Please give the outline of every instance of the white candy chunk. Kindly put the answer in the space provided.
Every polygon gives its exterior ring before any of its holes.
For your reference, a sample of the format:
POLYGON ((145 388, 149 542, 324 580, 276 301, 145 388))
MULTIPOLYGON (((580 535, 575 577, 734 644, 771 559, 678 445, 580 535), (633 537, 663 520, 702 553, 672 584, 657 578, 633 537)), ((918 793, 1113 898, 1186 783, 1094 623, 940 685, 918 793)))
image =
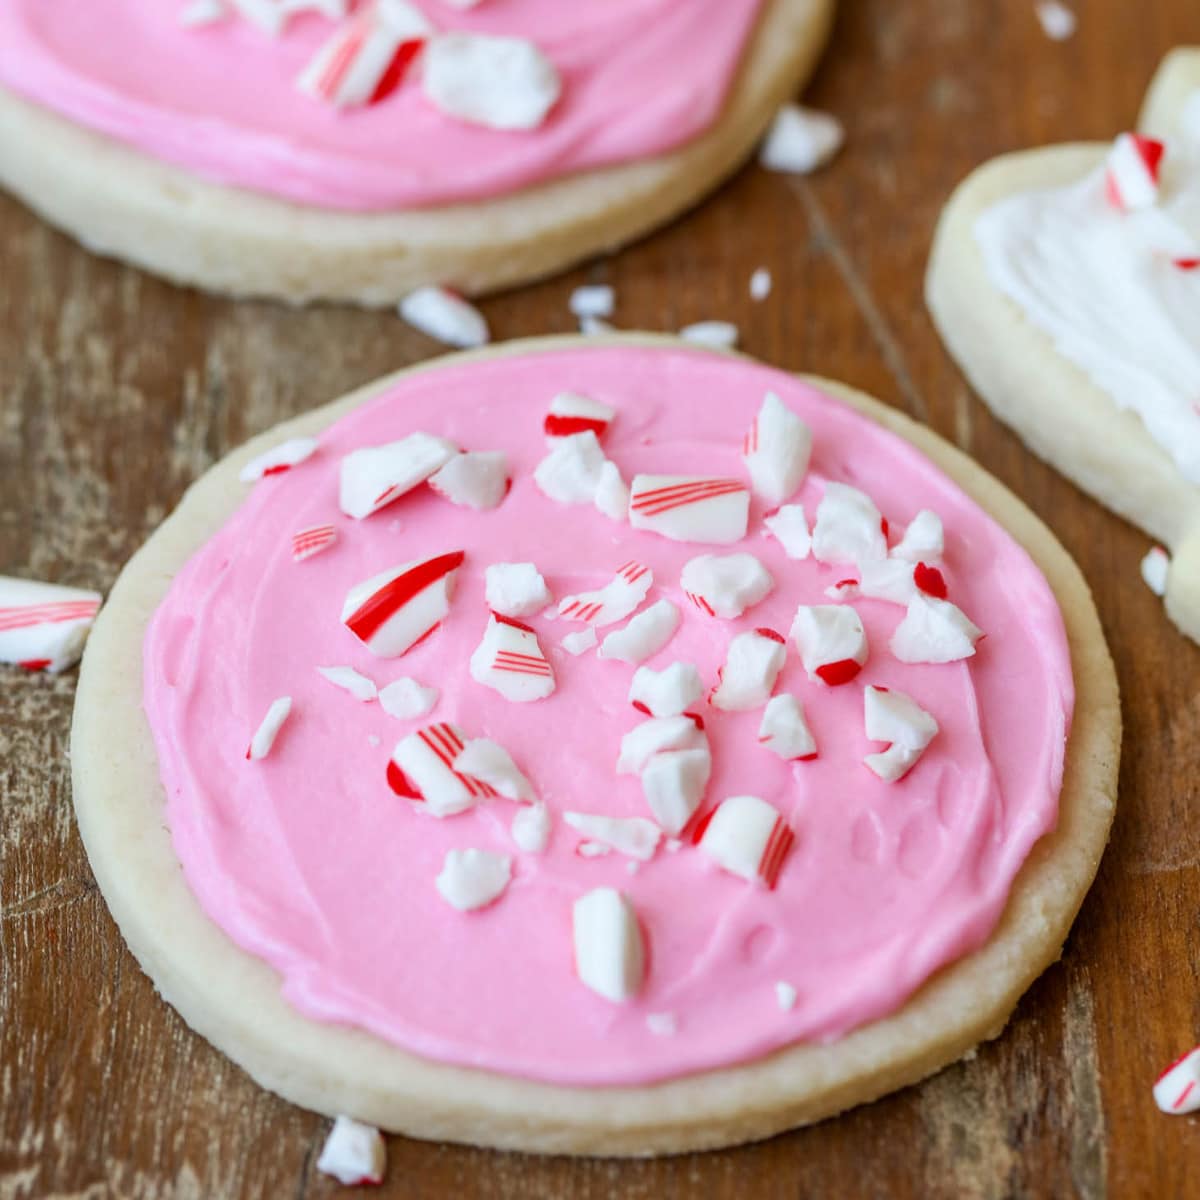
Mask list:
POLYGON ((523 703, 541 700, 552 694, 557 686, 553 670, 542 650, 534 630, 512 618, 491 614, 482 642, 471 656, 469 667, 472 677, 478 682, 493 689, 512 702, 523 703))
POLYGON ((27 670, 42 670, 56 675, 77 662, 101 604, 101 596, 95 592, 19 578, 0 576, 0 662, 18 665, 27 670))
POLYGON ((802 703, 795 695, 784 693, 771 698, 765 707, 758 733, 758 742, 785 761, 797 761, 816 757, 817 746, 806 720, 802 703))
POLYGON ((1123 133, 1116 138, 1108 157, 1106 167, 1106 184, 1109 197, 1122 211, 1131 212, 1153 207, 1158 201, 1160 166, 1164 151, 1163 143, 1134 133, 1123 133))
POLYGON ((847 682, 856 676, 867 658, 868 650, 867 638, 860 617, 854 608, 848 605, 830 605, 808 606, 800 605, 797 610, 791 630, 791 636, 801 654, 803 665, 811 680, 820 680, 831 687, 847 682))
POLYGON ((489 785, 502 797, 515 801, 533 803, 538 799, 532 785, 517 766, 508 751, 492 739, 480 738, 469 740, 452 764, 455 770, 489 785))
POLYGON ((1060 41, 1069 39, 1075 32, 1077 25, 1075 14, 1068 8, 1057 0, 1040 0, 1035 6, 1036 14, 1043 31, 1051 40, 1060 41))
POLYGON ((613 287, 606 285, 584 285, 573 290, 568 301, 568 306, 571 313, 578 318, 589 317, 607 318, 612 316, 615 310, 615 293, 613 287))
POLYGON ((657 1036, 674 1036, 678 1030, 678 1024, 676 1016, 668 1011, 661 1013, 649 1013, 646 1017, 646 1024, 649 1031, 657 1036))
POLYGON ((1160 597, 1165 594, 1170 566, 1170 558, 1164 548, 1155 545, 1144 557, 1140 565, 1141 575, 1145 583, 1155 595, 1160 597))
POLYGON ((604 515, 614 521, 626 521, 631 492, 629 487, 624 481, 616 464, 611 461, 605 461, 601 468, 599 479, 594 497, 595 507, 604 515))
POLYGON ((277 37, 282 31, 289 17, 277 0, 229 0, 230 6, 242 17, 273 37, 277 37))
POLYGON ((380 705, 387 714, 397 719, 404 720, 414 719, 427 714, 435 707, 440 697, 440 691, 435 687, 422 685, 417 680, 407 677, 402 677, 380 689, 378 695, 380 705))
POLYGON ((914 766, 939 730, 938 722, 906 694, 898 691, 869 686, 864 690, 864 715, 866 735, 870 740, 890 743, 886 751, 866 756, 865 763, 880 778, 891 783, 900 779, 914 766))
POLYGON ((803 507, 799 504, 781 506, 776 512, 763 518, 765 526, 780 544, 790 559, 802 560, 809 555, 812 543, 811 536, 803 507))
POLYGON ((720 669, 718 686, 713 691, 710 702, 716 708, 728 711, 746 711, 760 707, 767 703, 786 658, 786 648, 782 637, 770 630, 763 629, 739 633, 730 641, 724 664, 720 669))
POLYGON ((748 489, 740 480, 701 476, 637 475, 632 482, 628 518, 633 528, 649 530, 674 541, 731 544, 745 538, 748 522, 750 494, 748 489))
POLYGON ((187 28, 200 27, 220 21, 226 18, 228 14, 221 0, 193 0, 181 12, 179 16, 179 23, 187 28))
POLYGON ((343 1116, 338 1116, 326 1140, 317 1162, 317 1171, 335 1178, 345 1186, 377 1185, 382 1183, 386 1168, 386 1149, 384 1140, 378 1129, 343 1116))
POLYGON ((500 130, 531 130, 540 126, 559 98, 562 84, 554 64, 527 39, 455 31, 432 37, 425 48, 423 63, 423 86, 426 97, 442 113, 466 122, 500 130))
POLYGON ((541 854, 547 846, 551 829, 551 820, 548 808, 544 803, 539 802, 534 804, 521 807, 513 817, 510 833, 514 842, 525 853, 541 854))
POLYGON ((597 645, 598 639, 596 631, 592 626, 585 629, 563 636, 560 645, 569 653, 575 656, 579 656, 597 645))
POLYGON ((810 428, 772 392, 768 392, 743 442, 742 456, 750 475, 753 489, 771 506, 779 505, 792 496, 803 481, 811 456, 812 436, 810 428))
MULTIPOLYGON (((412 48, 407 44, 416 39, 423 39, 429 27, 414 9, 409 8, 411 22, 419 21, 421 29, 406 33, 400 32, 390 21, 379 19, 372 9, 363 10, 354 19, 340 25, 320 47, 296 79, 296 85, 302 93, 341 109, 366 105, 380 97, 380 88, 413 60, 412 48)), ((394 0, 390 9, 399 8, 394 0)))
POLYGON ((621 620, 633 613, 645 598, 654 580, 651 569, 633 560, 619 567, 612 580, 601 589, 567 596, 558 605, 557 612, 559 616, 586 623, 595 627, 603 627, 621 620))
POLYGON ((317 441, 312 438, 297 438, 288 440, 255 457, 243 466, 239 472, 239 479, 243 482, 255 482, 267 476, 282 473, 305 461, 315 453, 318 447, 317 441))
POLYGON ((1153 1086, 1153 1097, 1158 1108, 1165 1113, 1178 1115, 1190 1113, 1200 1110, 1200 1047, 1196 1047, 1165 1070, 1153 1086))
POLYGON ((583 983, 599 995, 615 1003, 621 1003, 634 997, 641 988, 645 958, 643 940, 635 912, 625 896, 614 888, 600 887, 575 900, 573 907, 573 941, 576 972, 583 983))
POLYGON ((356 519, 364 519, 424 482, 459 453, 457 447, 446 439, 417 431, 396 442, 356 450, 343 457, 340 467, 339 506, 346 515, 356 519))
POLYGON ((885 558, 888 552, 886 536, 883 531, 882 516, 872 500, 862 491, 848 485, 829 482, 818 506, 812 537, 812 554, 821 562, 853 562, 861 565, 865 561, 885 558))
POLYGON ((774 579, 758 558, 746 551, 727 555, 702 555, 688 561, 681 572, 680 585, 689 600, 708 615, 728 619, 737 618, 749 608, 761 602, 774 588, 774 579))
POLYGON ((975 643, 983 634, 955 604, 917 592, 909 602, 907 613, 894 632, 890 644, 895 657, 904 663, 946 663, 972 656, 975 652, 975 643))
POLYGON ((463 552, 454 552, 428 559, 407 563, 376 575, 350 589, 343 605, 341 620, 375 657, 399 657, 434 631, 449 611, 459 570, 464 559, 463 552))
POLYGON ((504 500, 509 488, 509 470, 507 456, 501 452, 470 452, 457 455, 428 479, 429 487, 438 494, 456 504, 479 511, 493 510, 504 500))
POLYGON ((612 853, 612 847, 600 842, 592 841, 584 841, 579 843, 576 849, 577 853, 582 857, 587 858, 593 858, 604 857, 612 853))
POLYGON ((746 880, 774 888, 781 868, 794 843, 795 837, 789 825, 771 804, 756 796, 745 795, 727 798, 714 810, 700 830, 698 847, 723 869, 746 880))
POLYGON ((703 744, 692 749, 670 750, 655 754, 646 763, 641 772, 641 785, 647 804, 655 819, 665 832, 672 835, 680 834, 702 802, 712 768, 711 754, 706 739, 703 744))
POLYGON ((622 738, 617 765, 617 774, 639 774, 653 756, 662 752, 707 746, 707 737, 690 716, 656 718, 642 722, 622 738))
POLYGON ((889 558, 864 561, 860 568, 860 578, 857 588, 858 594, 866 597, 885 600, 897 604, 906 606, 917 591, 914 579, 914 565, 905 559, 889 558))
POLYGON ((457 348, 475 348, 488 343, 490 339, 489 327, 482 313, 465 299, 443 287, 429 285, 417 289, 403 298, 399 306, 400 316, 413 327, 435 340, 457 348))
POLYGON ((766 267, 759 267, 752 273, 749 284, 749 293, 752 300, 760 302, 766 299, 772 290, 773 282, 771 273, 766 267))
POLYGON ((606 460, 595 433, 588 431, 556 439, 550 451, 534 471, 534 480, 542 492, 557 503, 568 505, 593 504, 602 480, 603 469, 606 460))
POLYGON ((924 509, 917 513, 906 529, 903 538, 891 551, 891 556, 914 563, 920 562, 933 563, 940 561, 944 553, 944 535, 943 524, 939 516, 930 510, 924 509))
POLYGON ((445 901, 459 911, 472 911, 485 907, 495 901, 506 889, 511 879, 511 857, 484 850, 469 848, 464 850, 450 850, 446 855, 442 869, 435 881, 437 889, 445 901))
MULTIPOLYGON (((410 41, 422 39, 432 31, 431 24, 421 11, 409 0, 376 0, 375 11, 378 19, 406 40, 410 41)), ((344 3, 344 0, 333 0, 334 3, 344 3)))
POLYGON ((676 662, 660 671, 644 666, 635 671, 628 696, 633 704, 657 718, 677 717, 697 705, 704 696, 703 682, 697 668, 693 663, 676 662))
POLYGON ((367 702, 375 699, 378 694, 378 689, 374 681, 349 666, 330 666, 328 667, 317 667, 317 671, 327 680, 342 689, 361 702, 367 702))
POLYGON ((598 439, 602 437, 615 417, 615 410, 610 406, 577 393, 566 392, 557 394, 552 400, 544 424, 544 432, 549 439, 572 436, 587 432, 594 433, 598 439))
POLYGON ((786 173, 809 174, 833 158, 844 142, 844 131, 839 121, 833 116, 794 104, 787 104, 777 112, 759 152, 759 162, 765 169, 786 173))
POLYGON ((796 988, 792 985, 784 981, 776 981, 775 986, 775 992, 777 1004, 781 1011, 789 1011, 794 1008, 798 995, 796 988))
POLYGON ((251 739, 246 757, 256 761, 265 758, 271 751, 280 730, 290 714, 292 707, 292 699, 288 695, 276 699, 272 702, 261 722, 251 739))
POLYGON ((654 857, 662 832, 655 823, 645 818, 617 818, 601 815, 567 811, 562 816, 566 823, 589 838, 637 860, 648 861, 654 857))
POLYGON ((678 607, 670 600, 661 599, 634 617, 621 629, 608 634, 601 644, 598 652, 599 658, 619 660, 635 666, 654 656, 669 643, 680 625, 681 617, 678 607))
POLYGON ((579 319, 580 334, 590 336, 607 334, 616 332, 616 327, 602 318, 586 315, 579 319))
POLYGON ((427 812, 436 817, 447 817, 465 811, 480 802, 495 797, 496 792, 490 785, 455 770, 454 763, 465 747, 466 740, 460 727, 447 723, 439 723, 418 730, 401 740, 394 749, 388 771, 388 783, 396 794, 424 801, 427 812))
POLYGON ((732 349, 738 344, 739 332, 737 326, 729 322, 718 320, 706 320, 688 325, 679 330, 679 336, 684 340, 715 349, 732 349))
POLYGON ((486 570, 486 601, 489 609, 504 616, 521 618, 539 612, 553 603, 553 598, 541 574, 532 562, 518 563, 498 563, 489 565, 486 570))

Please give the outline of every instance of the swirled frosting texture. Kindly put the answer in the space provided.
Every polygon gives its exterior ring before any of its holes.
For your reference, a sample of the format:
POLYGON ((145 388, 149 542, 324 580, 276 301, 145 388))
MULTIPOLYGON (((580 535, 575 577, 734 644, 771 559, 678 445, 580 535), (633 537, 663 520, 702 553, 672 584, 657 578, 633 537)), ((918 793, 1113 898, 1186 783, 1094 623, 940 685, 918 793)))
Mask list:
POLYGON ((744 1061, 801 1039, 830 1039, 894 1010, 935 971, 986 940, 1032 843, 1054 826, 1074 690, 1061 615, 1046 581, 1014 540, 909 444, 785 373, 701 352, 658 348, 571 348, 432 369, 409 377, 328 429, 308 463, 257 484, 233 518, 180 572, 153 620, 145 645, 145 706, 157 745, 171 831, 187 879, 204 909, 236 943, 278 970, 286 999, 306 1016, 363 1027, 421 1056, 564 1084, 637 1084, 744 1061), (903 666, 886 647, 904 609, 878 600, 857 601, 873 650, 858 680, 834 689, 807 680, 793 647, 777 687, 802 697, 821 752, 818 760, 787 765, 756 744, 760 713, 708 713, 714 765, 707 803, 745 792, 764 797, 789 817, 798 839, 773 892, 716 870, 697 849, 664 850, 632 875, 622 857, 580 858, 563 810, 648 816, 636 778, 614 774, 619 739, 641 719, 626 700, 631 667, 562 652, 558 641, 578 624, 532 618, 559 678, 556 694, 538 704, 512 705, 471 680, 466 663, 485 626, 484 570, 491 561, 535 561, 557 597, 604 583, 615 567, 634 557, 655 571, 651 600, 665 594, 685 610, 680 633, 649 665, 693 660, 711 685, 732 632, 766 625, 786 634, 797 603, 826 603, 822 590, 846 572, 808 560, 792 563, 763 531, 757 502, 746 542, 778 580, 774 593, 735 622, 704 617, 680 595, 680 567, 705 548, 675 543, 545 499, 530 477, 544 450, 540 423, 550 396, 565 388, 588 394, 619 409, 605 446, 627 478, 637 472, 740 474, 739 441, 769 388, 813 427, 815 457, 801 496, 811 516, 827 479, 865 487, 896 529, 928 506, 945 519, 949 593, 987 633, 975 659, 943 666, 903 666), (329 685, 316 666, 347 663, 382 683, 407 674, 443 689, 430 720, 451 720, 508 748, 557 818, 545 856, 519 854, 507 833, 516 806, 501 800, 441 821, 391 793, 384 778, 391 747, 413 728, 329 685), (418 429, 442 434, 470 448, 505 450, 515 469, 511 494, 490 514, 459 509, 423 489, 360 523, 337 512, 338 459, 349 451, 418 429), (399 660, 375 660, 337 620, 348 586, 396 563, 458 548, 467 552, 451 614, 438 633, 399 660), (571 902, 599 884, 624 889, 642 918, 650 956, 644 990, 634 1002, 616 1006, 587 991, 572 972, 571 902), (902 688, 934 714, 942 729, 916 768, 900 784, 885 784, 864 767, 863 684, 902 688), (433 885, 447 850, 472 846, 515 855, 513 883, 493 907, 467 915, 447 907, 433 885), (295 711, 268 760, 246 762, 246 741, 274 697, 291 694, 295 711), (342 536, 334 549, 301 565, 289 558, 293 530, 332 519, 342 536), (646 1015, 669 1012, 678 1020, 673 1037, 650 1032, 646 1015), (795 1008, 779 1010, 776 980, 797 988, 795 1008))
POLYGON ((333 27, 322 15, 300 14, 277 41, 246 21, 230 20, 195 30, 180 26, 181 5, 160 0, 8 0, 0 6, 0 84, 76 122, 213 181, 320 208, 363 210, 405 209, 490 198, 579 171, 649 157, 678 147, 710 127, 719 114, 762 0, 606 0, 599 4, 556 0, 492 0, 466 11, 432 0, 416 0, 437 27, 529 37, 551 58, 563 79, 564 95, 542 127, 528 133, 501 133, 459 123, 435 111, 411 80, 381 103, 343 114, 298 92, 294 80, 333 27))

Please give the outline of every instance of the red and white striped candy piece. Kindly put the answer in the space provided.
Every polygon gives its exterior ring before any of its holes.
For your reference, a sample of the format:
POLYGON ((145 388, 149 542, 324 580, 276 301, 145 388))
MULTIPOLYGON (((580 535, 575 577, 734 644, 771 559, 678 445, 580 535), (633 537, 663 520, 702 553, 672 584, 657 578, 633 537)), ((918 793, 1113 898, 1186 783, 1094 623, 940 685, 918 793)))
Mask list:
POLYGON ((343 457, 340 464, 339 505, 343 513, 355 519, 363 519, 383 508, 428 479, 460 452, 449 440, 417 431, 396 442, 356 450, 343 457))
POLYGON ((758 733, 758 742, 785 761, 805 761, 817 757, 816 742, 807 723, 802 703, 795 695, 784 693, 771 698, 765 707, 758 733))
POLYGON ((1154 546, 1143 558, 1140 565, 1141 578, 1155 595, 1161 597, 1165 595, 1171 563, 1170 556, 1162 546, 1154 546))
POLYGON ((811 535, 803 507, 797 503, 783 506, 764 518, 764 524, 773 537, 779 542, 789 559, 801 560, 808 557, 812 546, 811 535))
POLYGON ((255 761, 263 759, 271 752, 279 732, 291 713, 293 700, 288 695, 276 699, 272 702, 262 720, 251 738, 246 754, 246 759, 255 761))
POLYGON ((478 910, 491 904, 501 896, 510 882, 512 861, 509 856, 475 848, 449 850, 444 859, 442 869, 434 883, 441 897, 455 909, 465 912, 478 910))
POLYGON ((848 682, 857 675, 867 660, 868 650, 867 637, 858 613, 850 605, 840 605, 798 606, 791 630, 791 636, 801 654, 803 665, 811 680, 819 680, 831 687, 848 682))
POLYGON ((426 715, 435 707, 440 697, 440 691, 436 687, 426 686, 409 677, 400 677, 378 690, 378 699, 381 707, 388 715, 400 720, 410 720, 426 715))
POLYGON ((559 616, 600 628, 624 619, 640 606, 653 583, 653 574, 650 568, 634 560, 619 566, 613 578, 601 589, 567 596, 559 603, 557 611, 559 616))
POLYGON ((736 634, 730 641, 723 666, 718 671, 718 683, 709 700, 713 707, 728 711, 747 711, 763 706, 770 697, 786 659, 785 639, 773 630, 764 628, 736 634))
POLYGON ((437 723, 420 729, 402 739, 393 750, 387 773, 388 784, 397 795, 423 801, 430 815, 441 818, 466 811, 482 801, 494 798, 498 792, 487 783, 455 770, 454 762, 466 747, 466 736, 458 726, 448 723, 437 723))
POLYGON ((382 1183, 386 1169, 386 1149, 384 1140, 378 1129, 343 1116, 338 1116, 325 1142, 317 1162, 317 1170, 334 1178, 346 1186, 377 1185, 382 1183))
POLYGON ((1200 1047, 1196 1047, 1179 1058, 1160 1075, 1153 1087, 1153 1097, 1158 1108, 1165 1113, 1176 1115, 1191 1113, 1200 1110, 1200 1047))
POLYGON ((541 700, 552 694, 557 686, 554 673, 540 646, 536 633, 532 628, 512 618, 493 613, 490 617, 482 640, 470 659, 470 674, 477 682, 494 690, 511 702, 523 703, 541 700))
POLYGON ((622 522, 627 519, 630 496, 630 489, 623 479, 616 464, 610 460, 606 460, 601 467, 593 501, 596 509, 611 520, 622 522))
POLYGON ((666 750, 652 755, 641 770, 640 779, 644 797, 655 819, 665 832, 675 837, 680 834, 702 803, 712 768, 711 752, 706 737, 701 733, 698 745, 686 749, 666 750))
POLYGON ((637 915, 625 895, 610 887, 599 887, 578 898, 573 905, 573 945, 576 973, 584 985, 611 1002, 622 1003, 631 999, 641 990, 644 975, 645 949, 637 915))
POLYGON ((629 521, 634 528, 648 530, 674 541, 730 544, 740 541, 745 535, 748 523, 750 495, 747 486, 738 479, 688 475, 637 475, 632 482, 629 506, 629 521))
POLYGON ((684 593, 695 606, 708 615, 732 620, 763 600, 774 588, 774 579, 758 558, 746 551, 727 555, 702 555, 688 561, 681 572, 680 585, 684 593))
POLYGON ((486 599, 489 609, 504 616, 520 618, 539 612, 553 603, 553 598, 541 574, 532 562, 517 563, 497 563, 489 565, 486 570, 486 599))
POLYGON ((904 618, 893 633, 890 644, 895 657, 904 663, 947 663, 975 655, 975 643, 984 635, 957 606, 947 600, 937 598, 918 591, 910 601, 904 618))
POLYGON ((795 842, 795 835, 783 816, 767 801, 752 795, 730 797, 720 803, 697 828, 693 836, 696 845, 721 868, 746 880, 774 889, 783 863, 795 842))
POLYGON ((336 529, 329 524, 306 527, 292 535, 292 557, 295 562, 304 561, 330 548, 336 543, 338 536, 336 529))
POLYGON ((519 769, 507 750, 497 742, 485 737, 469 740, 454 761, 454 769, 488 785, 504 798, 525 803, 537 802, 537 796, 530 781, 519 769))
POLYGON ((633 676, 628 696, 634 707, 654 717, 662 718, 679 716, 699 703, 703 697, 704 689, 698 668, 692 663, 676 662, 659 672, 649 667, 640 667, 633 676))
POLYGON ((374 681, 349 666, 318 666, 317 670, 326 680, 345 691, 361 702, 370 702, 378 697, 378 688, 374 681))
POLYGON ((581 433, 564 436, 554 439, 551 450, 535 469, 534 480, 541 491, 555 502, 566 505, 594 504, 602 481, 606 459, 594 432, 586 431, 581 433))
POLYGON ((539 802, 529 805, 522 805, 514 815, 510 829, 510 834, 517 847, 527 853, 541 854, 548 844, 552 824, 548 808, 544 803, 539 802))
POLYGON ((1123 212, 1131 212, 1152 207, 1158 200, 1161 162, 1166 148, 1163 142, 1137 134, 1126 132, 1117 137, 1108 155, 1105 174, 1106 193, 1110 201, 1123 212))
POLYGON ((448 613, 459 569, 466 557, 461 550, 408 563, 379 574, 351 588, 344 603, 341 620, 376 657, 388 658, 402 655, 433 632, 448 613))
POLYGON ((399 306, 399 315, 415 329, 440 342, 458 348, 476 348, 490 342, 490 331, 486 320, 479 310, 456 292, 443 286, 428 285, 417 289, 403 298, 399 306))
POLYGON ((645 818, 622 818, 571 811, 566 811, 563 815, 564 821, 587 838, 598 842, 639 861, 648 861, 653 858, 662 835, 658 825, 645 818))
POLYGON ((598 653, 599 658, 618 660, 636 666, 654 656, 670 642, 680 625, 681 615, 677 606, 669 600, 661 599, 630 620, 624 627, 607 635, 601 644, 598 653))
POLYGON ((844 484, 829 482, 819 503, 812 535, 812 554, 820 562, 853 562, 861 565, 865 561, 885 558, 888 552, 885 522, 871 498, 861 490, 844 484))
POLYGON ((866 735, 870 740, 890 743, 885 751, 868 755, 864 761, 874 773, 887 782, 896 782, 911 770, 939 730, 938 722, 905 693, 869 685, 864 691, 864 716, 866 735))
POLYGON ((768 505, 777 506, 789 499, 800 486, 807 471, 812 448, 812 434, 805 422, 783 404, 775 393, 768 391, 743 443, 742 456, 749 472, 753 489, 768 505))
POLYGON ((644 721, 623 736, 616 768, 618 774, 640 774, 653 755, 668 751, 707 747, 707 737, 693 715, 656 718, 644 721))
POLYGON ((455 504, 479 511, 486 511, 496 508, 507 495, 510 485, 508 458, 503 452, 468 452, 457 455, 428 478, 428 485, 437 494, 455 504))
POLYGON ((544 431, 548 439, 554 439, 592 431, 598 438, 602 438, 615 417, 615 409, 608 405, 577 393, 563 392, 553 398, 544 421, 544 431))
POLYGON ((101 604, 99 593, 30 580, 0 576, 0 663, 15 664, 27 670, 42 670, 56 675, 77 662, 101 604))
POLYGON ((944 533, 943 524, 939 516, 930 509, 920 510, 907 527, 901 540, 890 552, 892 557, 914 562, 938 563, 944 555, 944 533))
POLYGON ((267 476, 283 473, 305 461, 313 455, 318 447, 317 440, 310 438, 297 438, 287 440, 258 455, 245 464, 239 472, 239 479, 243 482, 255 482, 267 476))
POLYGON ((528 39, 458 31, 432 37, 425 48, 422 77, 425 95, 438 111, 465 122, 500 130, 532 130, 541 125, 561 94, 561 80, 553 63, 528 39))

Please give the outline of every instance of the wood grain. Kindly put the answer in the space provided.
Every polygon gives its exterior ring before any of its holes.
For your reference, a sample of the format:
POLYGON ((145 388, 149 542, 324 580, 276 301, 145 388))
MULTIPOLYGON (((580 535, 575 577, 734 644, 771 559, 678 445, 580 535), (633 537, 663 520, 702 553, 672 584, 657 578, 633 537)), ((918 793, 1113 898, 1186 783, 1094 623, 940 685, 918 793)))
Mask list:
MULTIPOLYGON (((544 1160, 393 1139, 386 1196, 490 1198, 956 1197, 1193 1195, 1200 1122, 1158 1115, 1148 1093, 1157 1069, 1194 1041, 1200 1024, 1200 940, 1196 936, 1200 857, 1195 748, 1200 740, 1200 651, 1174 631, 1136 573, 1146 541, 1029 456, 971 395, 934 334, 921 302, 921 280, 934 218, 953 185, 984 157, 1044 142, 1108 136, 1129 124, 1160 55, 1197 34, 1194 0, 1076 0, 1080 30, 1065 44, 1046 39, 1025 0, 845 0, 829 56, 807 98, 845 119, 850 142, 837 163, 809 180, 746 170, 696 213, 628 252, 485 306, 497 337, 570 330, 567 292, 584 279, 616 284, 620 325, 667 330, 707 316, 736 320, 748 351, 778 365, 837 376, 907 410, 968 450, 1037 509, 1078 559, 1094 589, 1122 680, 1127 731, 1118 817, 1112 843, 1063 957, 1029 992, 1002 1038, 927 1083, 835 1120, 755 1147, 648 1163, 544 1160), (767 302, 751 303, 746 282, 757 265, 770 266, 776 286, 767 302)), ((436 349, 393 316, 326 308, 302 312, 208 299, 93 258, 0 198, 0 570, 103 588, 199 473, 246 436, 436 349)), ((7 674, 0 697, 0 1197, 321 1197, 336 1189, 313 1169, 326 1123, 270 1097, 186 1029, 132 962, 93 883, 71 816, 66 749, 74 680, 7 674)))

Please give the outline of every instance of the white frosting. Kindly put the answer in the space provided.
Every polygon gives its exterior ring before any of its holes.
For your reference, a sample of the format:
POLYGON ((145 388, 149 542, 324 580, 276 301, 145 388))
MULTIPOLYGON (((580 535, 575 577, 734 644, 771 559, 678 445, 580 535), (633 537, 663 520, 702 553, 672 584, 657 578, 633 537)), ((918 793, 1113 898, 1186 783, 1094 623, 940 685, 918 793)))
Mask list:
MULTIPOLYGON (((992 283, 1019 305, 1028 319, 1051 337, 1058 352, 1081 368, 1120 408, 1136 412, 1153 438, 1170 454, 1187 480, 1200 483, 1200 269, 1182 270, 1174 261, 1200 256, 1200 95, 1198 91, 1187 104, 1179 135, 1167 145, 1158 206, 1124 214, 1106 198, 1103 167, 1071 186, 1013 195, 988 209, 976 222, 975 233, 992 283)), ((1062 397, 1048 396, 1046 403, 1062 403, 1062 397)))

